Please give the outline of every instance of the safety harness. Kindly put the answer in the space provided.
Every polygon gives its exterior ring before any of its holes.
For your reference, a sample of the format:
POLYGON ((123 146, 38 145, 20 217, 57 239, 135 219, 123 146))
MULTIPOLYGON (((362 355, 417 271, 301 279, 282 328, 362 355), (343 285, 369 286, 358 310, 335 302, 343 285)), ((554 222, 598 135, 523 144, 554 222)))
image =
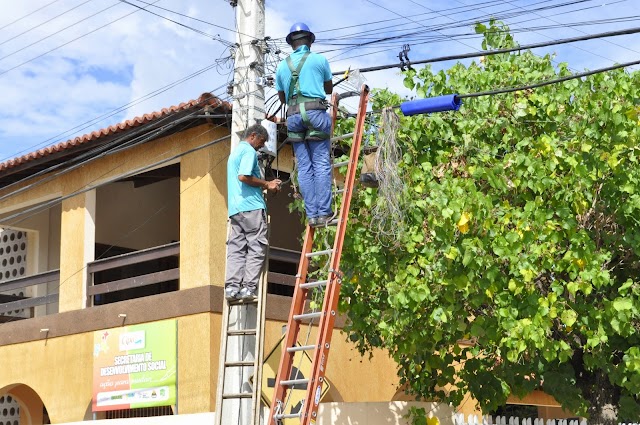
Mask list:
POLYGON ((312 110, 327 110, 327 102, 323 99, 311 98, 303 96, 300 92, 299 79, 300 73, 310 52, 306 51, 302 57, 297 67, 294 68, 291 56, 287 57, 286 62, 291 73, 291 78, 288 95, 288 106, 287 117, 299 113, 307 130, 302 132, 296 132, 288 131, 288 140, 294 142, 301 142, 307 140, 325 140, 331 137, 330 135, 316 128, 312 125, 308 116, 307 111, 312 110))

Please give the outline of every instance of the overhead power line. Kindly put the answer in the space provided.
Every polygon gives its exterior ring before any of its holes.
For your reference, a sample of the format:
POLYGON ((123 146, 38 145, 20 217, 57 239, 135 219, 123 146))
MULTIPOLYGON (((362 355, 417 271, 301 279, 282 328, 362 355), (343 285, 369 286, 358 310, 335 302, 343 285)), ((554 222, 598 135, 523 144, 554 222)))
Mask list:
MULTIPOLYGON (((12 37, 7 39, 0 43, 0 46, 5 44, 10 41, 34 30, 76 9, 93 0, 87 0, 82 3, 55 16, 18 34, 17 34, 12 37)), ((74 24, 64 28, 67 29, 76 24, 74 24)), ((54 35, 58 33, 53 33, 48 37, 54 35)), ((25 48, 35 44, 35 43, 28 46, 25 46, 25 48)), ((11 54, 4 57, 13 55, 11 54)), ((37 42, 42 41, 41 39, 37 42)), ((80 21, 76 23, 83 22, 80 21)), ((97 13, 101 13, 101 11, 97 13)))
POLYGON ((61 0, 54 0, 37 9, 7 24, 3 25, 0 29, 1 30, 10 26, 30 16, 47 7, 61 0))
MULTIPOLYGON (((422 60, 412 61, 409 64, 414 65, 464 59, 508 53, 518 51, 569 43, 588 40, 640 33, 640 27, 587 35, 586 36, 576 37, 554 40, 547 42, 536 43, 509 48, 492 50, 487 50, 471 53, 445 56, 422 60)), ((407 66, 407 63, 400 63, 370 67, 359 69, 359 72, 370 72, 400 67, 407 66)), ((334 72, 333 75, 338 75, 343 74, 347 71, 342 71, 338 72, 334 72)))
MULTIPOLYGON (((1 72, 0 71, 0 76, 4 75, 13 70, 42 57, 67 45, 108 26, 135 13, 136 13, 140 10, 136 10, 107 23, 97 28, 56 47, 30 59, 12 67, 1 72)), ((161 0, 156 0, 157 2, 161 0)))
MULTIPOLYGON (((56 135, 15 153, 8 157, 0 158, 0 163, 15 157, 21 154, 46 145, 53 143, 61 138, 66 138, 69 134, 85 130, 91 127, 99 122, 123 112, 132 107, 161 94, 214 68, 218 66, 217 61, 188 75, 139 97, 124 105, 118 107, 73 127, 56 135)), ((224 85, 213 90, 215 92, 227 84, 224 85)))
POLYGON ((505 88, 496 89, 488 91, 457 95, 459 99, 494 95, 527 90, 541 87, 555 84, 592 75, 632 66, 640 64, 640 60, 633 61, 585 72, 570 75, 565 77, 533 83, 528 85, 505 88))
MULTIPOLYGON (((215 27, 221 29, 249 37, 253 39, 257 39, 256 37, 243 33, 235 29, 228 28, 214 23, 197 18, 166 8, 141 0, 134 0, 136 1, 155 8, 166 11, 170 13, 215 27)), ((178 22, 170 19, 164 16, 154 13, 147 9, 143 10, 161 18, 175 23, 186 27, 192 30, 192 28, 178 22)), ((142 8, 126 0, 118 0, 128 4, 135 7, 142 8)))
MULTIPOLYGON (((5 59, 25 50, 26 49, 37 44, 71 28, 106 11, 118 5, 116 3, 90 15, 53 33, 48 35, 29 44, 19 49, 0 57, 0 61, 1 60, 5 59)), ((88 0, 83 3, 80 6, 86 3, 92 0, 88 0)), ((47 21, 48 22, 56 18, 52 18, 51 20, 47 21)), ((37 28, 37 26, 31 29, 37 28)))
MULTIPOLYGON (((218 35, 211 35, 205 32, 195 28, 179 22, 156 13, 149 10, 143 7, 137 5, 127 0, 118 0, 121 2, 134 7, 158 17, 193 31, 199 34, 204 35, 222 43, 229 48, 235 44, 223 39, 218 35)), ((210 25, 230 31, 234 31, 223 27, 219 26, 199 19, 193 18, 201 22, 205 22, 210 25)), ((153 5, 152 3, 142 2, 148 7, 153 5)), ((184 16, 189 17, 186 15, 180 14, 176 12, 172 12, 184 16)), ((160 8, 164 10, 168 10, 169 9, 160 8)))
MULTIPOLYGON (((0 196, 0 201, 16 195, 71 171, 101 157, 110 155, 156 138, 193 117, 197 112, 192 112, 177 121, 166 124, 162 123, 171 119, 173 115, 169 114, 145 125, 140 129, 116 138, 108 143, 101 145, 82 154, 70 161, 53 165, 28 176, 1 188, 3 190, 22 184, 57 170, 63 167, 67 167, 53 174, 0 196), (125 142, 126 138, 131 140, 125 142)), ((211 94, 225 86, 224 85, 209 92, 211 94)))

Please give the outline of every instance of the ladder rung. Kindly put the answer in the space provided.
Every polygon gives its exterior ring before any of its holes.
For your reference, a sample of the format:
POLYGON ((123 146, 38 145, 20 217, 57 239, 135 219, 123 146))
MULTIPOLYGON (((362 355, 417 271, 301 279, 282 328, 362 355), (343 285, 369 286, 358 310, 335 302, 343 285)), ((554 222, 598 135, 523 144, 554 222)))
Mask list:
POLYGON ((289 386, 289 387, 297 385, 308 385, 309 381, 309 379, 294 379, 292 380, 284 380, 280 381, 280 385, 285 386, 289 386))
POLYGON ((322 316, 322 312, 316 312, 312 313, 308 313, 296 315, 293 316, 294 320, 298 321, 312 319, 318 318, 322 316))
POLYGON ((287 348, 287 352, 291 353, 292 352, 304 351, 313 350, 316 348, 316 345, 308 345, 304 346, 296 346, 287 348))
POLYGON ((300 288, 301 288, 305 289, 318 287, 327 285, 329 281, 327 280, 319 280, 321 281, 317 281, 305 283, 300 284, 300 288))
POLYGON ((239 361, 235 362, 225 362, 225 367, 252 367, 255 365, 254 361, 239 361))
POLYGON ((333 253, 333 249, 329 249, 327 250, 319 251, 308 253, 305 254, 307 258, 310 258, 315 256, 326 255, 333 253))
POLYGON ((248 299, 250 300, 244 299, 239 299, 229 300, 227 301, 230 307, 240 307, 244 305, 251 304, 257 304, 258 302, 258 298, 254 298, 256 299, 248 299))
POLYGON ((351 162, 348 160, 346 161, 338 162, 333 164, 334 169, 335 168, 339 168, 347 165, 351 162))
POLYGON ((256 329, 242 329, 238 330, 228 330, 227 333, 228 336, 233 336, 252 335, 256 335, 256 329))
POLYGON ((250 393, 233 393, 223 394, 222 397, 224 399, 243 398, 253 398, 253 393, 249 392, 250 393))
POLYGON ((341 219, 337 218, 335 219, 334 219, 327 223, 326 226, 333 226, 337 225, 340 221, 340 220, 341 219))
POLYGON ((332 142, 343 140, 353 137, 354 133, 352 132, 353 133, 348 133, 343 135, 332 138, 331 139, 332 142))
POLYGON ((299 413, 287 414, 278 414, 274 415, 274 418, 277 420, 288 419, 294 419, 300 417, 301 413, 302 412, 297 412, 299 413))
POLYGON ((335 194, 341 194, 345 192, 345 191, 344 187, 343 189, 339 189, 335 191, 335 194))

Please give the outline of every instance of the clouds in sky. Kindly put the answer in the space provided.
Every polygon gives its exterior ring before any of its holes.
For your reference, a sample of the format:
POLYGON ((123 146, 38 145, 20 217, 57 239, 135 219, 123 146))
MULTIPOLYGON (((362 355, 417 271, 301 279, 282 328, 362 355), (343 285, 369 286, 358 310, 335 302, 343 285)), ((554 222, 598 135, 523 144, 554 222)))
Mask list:
MULTIPOLYGON (((207 90, 224 97, 232 62, 220 60, 229 57, 229 49, 221 42, 116 0, 53 0, 10 1, 4 0, 0 17, 0 161, 127 119, 195 98, 207 90), (111 111, 156 92, 154 96, 111 116, 111 111), (211 69, 165 91, 161 88, 207 68, 211 69), (104 115, 104 120, 81 125, 104 115)), ((377 28, 376 32, 360 36, 360 41, 398 34, 398 30, 415 29, 417 33, 445 35, 474 32, 469 18, 542 7, 563 3, 559 0, 509 0, 477 2, 473 0, 351 0, 347 2, 335 0, 301 2, 289 0, 267 0, 266 34, 275 39, 284 37, 292 23, 304 20, 317 35, 316 51, 325 51, 334 71, 394 63, 404 40, 398 38, 392 45, 358 46, 346 51, 339 46, 322 41, 377 28), (451 24, 451 28, 438 32, 428 32, 431 25, 451 24), (473 11, 462 13, 464 5, 473 5, 473 11)), ((636 15, 634 0, 617 0, 603 6, 601 2, 588 1, 569 7, 539 11, 506 19, 513 29, 554 25, 558 23, 590 21, 636 15)), ((605 41, 582 42, 575 47, 561 46, 535 52, 557 51, 559 61, 567 61, 574 70, 591 69, 640 58, 640 37, 627 36, 605 41)), ((152 4, 230 29, 235 28, 235 11, 226 0, 146 0, 152 4)), ((521 44, 582 35, 579 31, 593 33, 638 26, 636 20, 622 23, 572 28, 539 29, 514 35, 521 44)), ((451 41, 443 37, 443 41, 411 44, 410 58, 416 60, 479 49, 478 38, 451 41)), ((179 16, 151 6, 148 10, 234 43, 236 35, 231 31, 179 16)), ((397 68, 365 75, 370 86, 404 90, 397 68)), ((146 3, 130 0, 142 7, 146 3)), ((283 46, 283 56, 289 51, 283 46)))

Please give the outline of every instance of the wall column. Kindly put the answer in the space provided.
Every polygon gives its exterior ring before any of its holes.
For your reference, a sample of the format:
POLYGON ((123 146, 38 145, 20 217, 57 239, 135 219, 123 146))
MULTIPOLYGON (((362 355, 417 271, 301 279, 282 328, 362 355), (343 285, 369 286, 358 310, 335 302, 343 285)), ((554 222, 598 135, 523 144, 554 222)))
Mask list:
POLYGON ((209 285, 224 286, 226 249, 227 209, 226 196, 227 192, 226 163, 229 151, 229 142, 225 141, 185 156, 181 159, 180 206, 180 288, 185 289, 209 285))
POLYGON ((86 264, 94 260, 95 252, 95 223, 96 191, 92 190, 62 201, 60 260, 59 312, 63 312, 85 308, 86 302, 87 273, 86 264))

